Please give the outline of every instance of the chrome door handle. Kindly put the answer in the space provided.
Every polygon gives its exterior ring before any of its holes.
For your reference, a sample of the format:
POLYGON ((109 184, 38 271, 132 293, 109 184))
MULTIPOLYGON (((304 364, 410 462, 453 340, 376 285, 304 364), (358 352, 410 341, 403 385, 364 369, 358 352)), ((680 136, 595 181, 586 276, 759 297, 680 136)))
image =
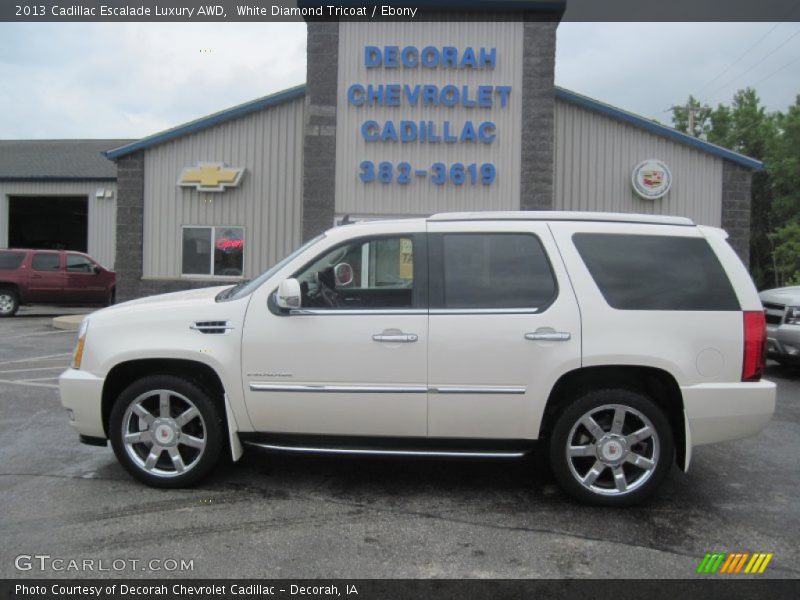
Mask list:
POLYGON ((537 332, 526 333, 524 337, 526 340, 537 341, 567 341, 571 339, 571 334, 567 332, 546 331, 546 332, 537 331, 537 332))
POLYGON ((397 333, 399 334, 376 334, 372 335, 372 339, 378 342, 401 343, 412 343, 418 340, 417 334, 397 333))

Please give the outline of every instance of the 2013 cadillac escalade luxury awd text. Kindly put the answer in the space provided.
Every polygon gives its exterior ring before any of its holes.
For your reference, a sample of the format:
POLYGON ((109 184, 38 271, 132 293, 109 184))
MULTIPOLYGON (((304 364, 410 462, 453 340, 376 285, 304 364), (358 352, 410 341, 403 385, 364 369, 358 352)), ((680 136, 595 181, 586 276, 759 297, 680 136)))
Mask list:
POLYGON ((765 316, 749 275, 719 229, 699 226, 684 218, 584 213, 444 213, 425 219, 382 221, 337 227, 311 241, 259 277, 237 286, 195 290, 130 301, 92 314, 82 323, 72 365, 60 378, 61 398, 82 441, 104 445, 109 438, 120 463, 135 477, 153 486, 176 487, 198 483, 228 450, 235 461, 248 446, 288 452, 327 452, 511 458, 524 455, 538 445, 548 450, 552 468, 563 489, 577 499, 598 504, 627 505, 641 501, 659 485, 674 463, 687 470, 694 446, 751 436, 762 430, 774 412, 775 384, 761 379, 765 348, 765 316))

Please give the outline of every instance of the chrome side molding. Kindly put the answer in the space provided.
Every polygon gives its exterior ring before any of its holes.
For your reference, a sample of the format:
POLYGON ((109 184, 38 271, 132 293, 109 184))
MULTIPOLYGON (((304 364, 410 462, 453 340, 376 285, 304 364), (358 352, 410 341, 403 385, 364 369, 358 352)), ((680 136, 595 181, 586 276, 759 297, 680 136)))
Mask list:
POLYGON ((428 391, 432 393, 445 394, 526 394, 526 387, 522 386, 450 386, 444 385, 442 386, 429 386, 428 391))
POLYGON ((311 392, 334 393, 427 393, 428 389, 427 386, 417 386, 413 385, 405 386, 377 385, 325 385, 291 384, 251 383, 249 385, 251 391, 265 392, 311 392))
POLYGON ((251 382, 249 386, 250 390, 256 392, 291 392, 344 393, 426 393, 449 394, 526 394, 527 388, 523 386, 457 386, 439 385, 433 386, 411 385, 405 386, 383 385, 324 385, 277 383, 269 383, 251 382))

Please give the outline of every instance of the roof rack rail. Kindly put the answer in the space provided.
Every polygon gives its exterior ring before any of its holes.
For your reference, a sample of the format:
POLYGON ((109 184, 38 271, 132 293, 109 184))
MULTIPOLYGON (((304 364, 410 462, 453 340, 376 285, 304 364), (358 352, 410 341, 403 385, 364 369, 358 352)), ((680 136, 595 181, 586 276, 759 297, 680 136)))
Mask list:
POLYGON ((514 221, 525 220, 548 221, 587 221, 633 223, 688 226, 695 226, 694 222, 690 218, 675 216, 649 215, 628 213, 585 212, 580 211, 477 211, 473 212, 462 212, 438 213, 429 217, 427 221, 444 222, 448 221, 501 220, 514 221))

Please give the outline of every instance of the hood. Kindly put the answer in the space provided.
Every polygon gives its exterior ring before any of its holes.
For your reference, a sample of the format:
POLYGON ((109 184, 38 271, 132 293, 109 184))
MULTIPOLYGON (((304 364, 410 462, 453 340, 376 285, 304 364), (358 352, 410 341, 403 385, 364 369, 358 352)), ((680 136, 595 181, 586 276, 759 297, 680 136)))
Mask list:
POLYGON ((800 305, 800 286, 795 286, 791 287, 777 288, 763 291, 758 294, 762 302, 768 302, 786 305, 796 306, 800 305))
POLYGON ((138 312, 142 310, 151 311, 166 308, 172 309, 184 306, 196 306, 200 304, 215 304, 215 297, 223 290, 228 288, 232 285, 219 286, 182 291, 145 297, 120 303, 98 311, 93 315, 114 315, 126 312, 138 312))

